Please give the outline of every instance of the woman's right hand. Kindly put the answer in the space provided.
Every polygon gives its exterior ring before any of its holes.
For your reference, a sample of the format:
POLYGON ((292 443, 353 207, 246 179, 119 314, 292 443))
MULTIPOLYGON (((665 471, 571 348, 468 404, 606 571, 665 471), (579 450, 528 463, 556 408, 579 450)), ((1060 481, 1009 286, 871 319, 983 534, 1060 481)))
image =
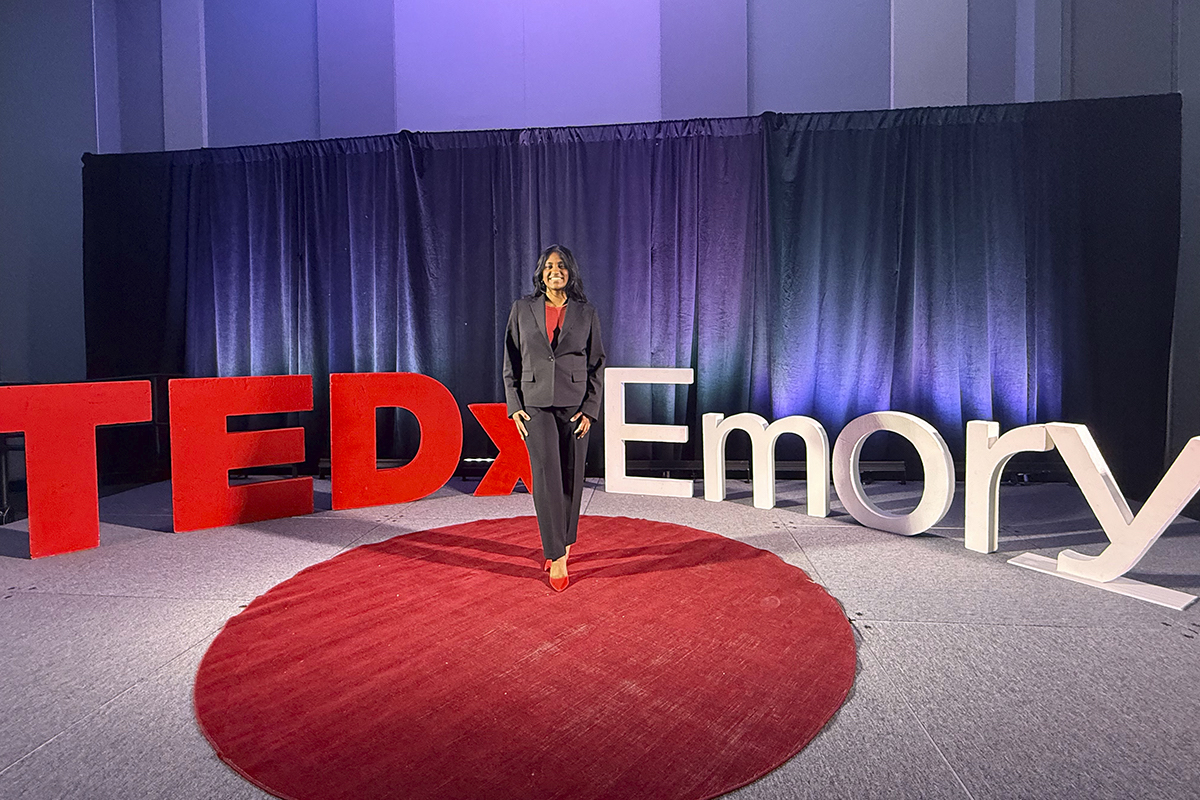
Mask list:
POLYGON ((516 426, 523 441, 528 436, 528 432, 524 422, 530 419, 529 415, 523 410, 517 410, 511 417, 516 426))

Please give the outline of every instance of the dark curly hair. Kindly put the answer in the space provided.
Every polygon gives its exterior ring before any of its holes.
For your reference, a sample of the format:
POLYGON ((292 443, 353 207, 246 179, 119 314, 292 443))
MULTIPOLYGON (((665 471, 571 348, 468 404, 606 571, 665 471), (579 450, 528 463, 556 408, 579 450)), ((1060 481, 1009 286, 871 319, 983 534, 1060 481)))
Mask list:
POLYGON ((568 280, 565 291, 570 300, 584 303, 588 302, 584 292, 582 279, 579 266, 573 254, 567 247, 557 244, 552 244, 540 253, 537 263, 536 270, 532 278, 534 291, 530 298, 545 294, 546 287, 542 279, 543 273, 550 255, 557 253, 568 273, 568 280))

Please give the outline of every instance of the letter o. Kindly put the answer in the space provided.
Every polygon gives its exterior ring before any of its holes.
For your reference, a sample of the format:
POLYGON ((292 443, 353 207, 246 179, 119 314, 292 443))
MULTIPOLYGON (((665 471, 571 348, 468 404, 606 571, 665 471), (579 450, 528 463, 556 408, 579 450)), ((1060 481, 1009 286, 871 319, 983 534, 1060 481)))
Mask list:
POLYGON ((846 425, 837 438, 833 453, 833 481, 837 494, 843 505, 853 518, 865 526, 902 535, 914 535, 925 531, 940 521, 951 507, 954 487, 954 466, 948 447, 936 429, 920 418, 903 412, 881 411, 860 416, 846 425), (905 514, 895 514, 879 508, 865 495, 859 471, 860 455, 865 440, 873 433, 887 430, 907 438, 915 447, 923 466, 925 477, 921 499, 914 510, 905 514))

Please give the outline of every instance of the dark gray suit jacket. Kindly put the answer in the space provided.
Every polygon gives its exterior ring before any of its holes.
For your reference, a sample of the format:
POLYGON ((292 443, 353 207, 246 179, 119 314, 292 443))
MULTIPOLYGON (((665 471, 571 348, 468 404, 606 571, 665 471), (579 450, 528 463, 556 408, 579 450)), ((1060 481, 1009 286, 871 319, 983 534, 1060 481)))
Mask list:
POLYGON ((508 416, 523 408, 559 406, 577 409, 595 421, 599 417, 605 357, 598 314, 589 303, 569 301, 556 345, 552 350, 547 334, 544 295, 533 298, 519 298, 512 306, 505 336, 503 374, 508 416))

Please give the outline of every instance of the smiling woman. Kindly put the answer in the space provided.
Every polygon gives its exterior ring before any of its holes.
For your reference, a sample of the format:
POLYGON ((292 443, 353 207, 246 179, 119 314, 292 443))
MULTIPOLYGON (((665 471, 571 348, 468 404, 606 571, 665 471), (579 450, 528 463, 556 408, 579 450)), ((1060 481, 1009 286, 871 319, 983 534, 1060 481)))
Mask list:
POLYGON ((598 314, 584 294, 579 266, 569 248, 553 244, 541 253, 533 277, 534 293, 513 303, 505 335, 503 372, 508 415, 512 418, 529 451, 533 481, 532 490, 551 588, 563 591, 568 584, 567 561, 570 546, 575 542, 581 502, 589 429, 599 414, 605 356, 598 314))

